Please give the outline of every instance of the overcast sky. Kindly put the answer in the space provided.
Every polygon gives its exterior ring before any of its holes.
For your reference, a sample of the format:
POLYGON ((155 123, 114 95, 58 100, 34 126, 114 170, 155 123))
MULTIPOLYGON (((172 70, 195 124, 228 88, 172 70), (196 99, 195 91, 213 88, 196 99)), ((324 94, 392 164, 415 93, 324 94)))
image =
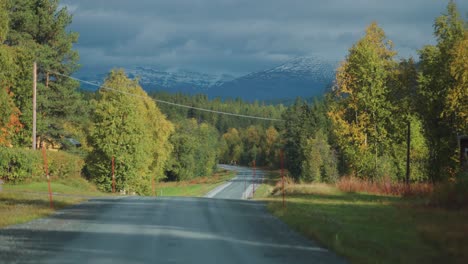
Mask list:
MULTIPOLYGON (((318 56, 326 60, 336 61, 344 59, 349 47, 363 35, 365 27, 374 20, 384 29, 387 35, 395 44, 396 49, 401 57, 416 56, 416 50, 427 44, 434 44, 434 39, 432 35, 434 18, 445 12, 447 1, 440 0, 181 0, 65 0, 61 1, 73 15, 73 22, 70 29, 80 34, 79 42, 75 47, 80 53, 82 64, 85 70, 97 67, 126 67, 140 65, 158 65, 165 69, 186 69, 209 73, 227 73, 238 75, 270 68, 298 56, 318 56)), ((468 1, 457 0, 457 4, 462 16, 466 19, 468 8, 468 1)))

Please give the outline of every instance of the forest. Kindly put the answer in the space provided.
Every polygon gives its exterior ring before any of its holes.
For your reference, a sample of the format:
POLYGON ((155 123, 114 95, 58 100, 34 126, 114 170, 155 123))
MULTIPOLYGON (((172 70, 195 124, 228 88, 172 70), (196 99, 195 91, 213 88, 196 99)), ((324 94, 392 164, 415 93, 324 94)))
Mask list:
POLYGON ((40 152, 32 150, 32 107, 33 63, 37 61, 37 145, 57 150, 51 157, 51 177, 60 177, 66 174, 78 174, 95 183, 102 191, 111 191, 111 160, 115 158, 116 183, 119 190, 130 190, 143 195, 151 194, 151 184, 156 181, 177 181, 212 175, 218 163, 234 163, 250 167, 255 160, 257 166, 276 169, 280 166, 279 153, 284 150, 285 164, 291 178, 299 182, 337 182, 341 177, 350 176, 373 181, 384 179, 406 183, 458 181, 468 177, 460 168, 458 136, 468 135, 468 24, 459 13, 454 2, 449 3, 445 12, 434 20, 435 45, 426 45, 418 51, 419 58, 397 59, 399 54, 376 21, 370 24, 361 38, 349 48, 347 56, 337 69, 334 85, 322 97, 309 100, 298 98, 290 105, 247 102, 237 99, 209 98, 202 94, 193 96, 163 92, 146 93, 136 80, 129 79, 122 69, 111 70, 101 88, 94 92, 81 90, 79 82, 68 77, 79 69, 79 54, 72 48, 79 38, 78 33, 67 31, 73 19, 66 7, 60 7, 58 0, 0 0, 0 178, 12 183, 39 180, 44 177, 40 152), (264 118, 269 120, 228 115, 219 112, 264 118))

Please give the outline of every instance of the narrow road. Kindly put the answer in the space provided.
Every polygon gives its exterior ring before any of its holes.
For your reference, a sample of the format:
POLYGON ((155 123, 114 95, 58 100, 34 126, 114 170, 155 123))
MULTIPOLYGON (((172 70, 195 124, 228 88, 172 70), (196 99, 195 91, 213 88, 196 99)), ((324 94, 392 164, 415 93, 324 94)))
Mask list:
POLYGON ((256 190, 263 181, 265 175, 263 171, 257 169, 255 170, 250 168, 244 167, 225 165, 220 165, 221 168, 229 170, 233 170, 237 172, 236 177, 223 186, 214 190, 206 195, 205 197, 224 199, 247 199, 252 197, 254 189, 256 190))
POLYGON ((50 217, 0 230, 0 263, 164 263, 201 263, 205 264, 232 263, 346 263, 341 258, 290 230, 286 225, 266 211, 264 204, 253 201, 243 200, 245 180, 249 179, 249 169, 239 168, 239 174, 235 180, 210 198, 135 197, 96 199, 61 211, 50 217))

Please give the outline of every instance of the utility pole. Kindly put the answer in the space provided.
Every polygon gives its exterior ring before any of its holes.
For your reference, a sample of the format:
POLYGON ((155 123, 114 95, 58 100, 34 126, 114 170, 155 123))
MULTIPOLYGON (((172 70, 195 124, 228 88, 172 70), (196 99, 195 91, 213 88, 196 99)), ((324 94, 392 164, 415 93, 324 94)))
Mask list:
POLYGON ((33 122, 32 141, 32 146, 33 150, 36 150, 36 103, 37 91, 36 93, 37 87, 37 66, 36 62, 34 62, 33 67, 33 122))

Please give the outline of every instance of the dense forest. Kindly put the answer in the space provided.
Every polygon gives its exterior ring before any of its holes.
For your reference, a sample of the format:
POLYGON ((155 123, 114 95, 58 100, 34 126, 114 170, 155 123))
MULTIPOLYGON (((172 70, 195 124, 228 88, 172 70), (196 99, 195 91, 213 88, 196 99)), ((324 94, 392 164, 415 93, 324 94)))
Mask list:
MULTIPOLYGON (((348 54, 337 70, 335 84, 322 98, 316 98, 311 102, 298 98, 292 105, 268 104, 261 102, 248 103, 238 99, 210 99, 203 95, 188 96, 181 94, 159 93, 147 94, 135 80, 130 80, 122 69, 110 72, 101 88, 95 92, 81 91, 79 83, 69 78, 78 68, 78 54, 72 47, 78 40, 78 34, 67 30, 73 19, 65 7, 61 8, 58 0, 0 0, 0 177, 11 182, 39 179, 41 163, 38 152, 30 150, 32 142, 32 108, 33 62, 38 64, 37 135, 38 145, 58 150, 62 155, 55 154, 58 163, 73 164, 82 175, 96 183, 101 190, 111 191, 111 159, 115 158, 117 188, 134 191, 141 194, 151 194, 151 182, 165 180, 182 180, 211 175, 218 163, 235 163, 250 166, 254 160, 259 167, 279 168, 279 151, 284 150, 287 168, 292 179, 305 182, 333 182, 346 175, 375 180, 385 178, 393 181, 438 182, 456 178, 460 170, 457 136, 468 134, 468 23, 460 16, 454 3, 450 1, 444 14, 434 20, 434 34, 437 44, 424 46, 418 52, 420 58, 397 59, 397 51, 376 22, 368 26, 363 37, 350 48, 348 54), (213 112, 221 112, 249 116, 243 117, 213 112), (407 147, 411 166, 407 169, 407 147)), ((69 172, 57 166, 57 174, 69 172)))

